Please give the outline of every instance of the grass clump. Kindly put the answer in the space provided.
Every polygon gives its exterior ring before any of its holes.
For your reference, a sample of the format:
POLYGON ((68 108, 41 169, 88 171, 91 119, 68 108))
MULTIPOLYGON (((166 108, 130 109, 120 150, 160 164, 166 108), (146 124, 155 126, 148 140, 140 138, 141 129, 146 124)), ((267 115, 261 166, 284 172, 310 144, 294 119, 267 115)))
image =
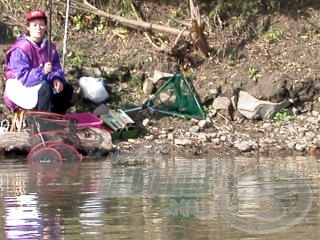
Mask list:
POLYGON ((288 109, 281 109, 281 110, 277 112, 273 118, 274 120, 279 121, 289 121, 293 119, 293 116, 290 114, 288 109))

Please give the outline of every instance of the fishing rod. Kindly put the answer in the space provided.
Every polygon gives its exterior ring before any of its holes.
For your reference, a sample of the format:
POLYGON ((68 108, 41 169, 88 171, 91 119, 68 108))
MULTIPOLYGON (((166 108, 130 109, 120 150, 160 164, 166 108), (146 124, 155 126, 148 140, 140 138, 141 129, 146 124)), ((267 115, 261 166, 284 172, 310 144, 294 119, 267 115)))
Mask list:
POLYGON ((49 14, 48 21, 48 61, 50 62, 52 61, 51 56, 51 40, 52 36, 51 38, 52 26, 52 0, 48 0, 48 10, 49 14))
POLYGON ((65 19, 66 17, 65 21, 64 38, 63 43, 63 47, 62 64, 62 69, 64 72, 65 64, 65 59, 67 51, 67 41, 68 27, 68 23, 70 11, 70 4, 71 0, 67 0, 66 14, 65 19))

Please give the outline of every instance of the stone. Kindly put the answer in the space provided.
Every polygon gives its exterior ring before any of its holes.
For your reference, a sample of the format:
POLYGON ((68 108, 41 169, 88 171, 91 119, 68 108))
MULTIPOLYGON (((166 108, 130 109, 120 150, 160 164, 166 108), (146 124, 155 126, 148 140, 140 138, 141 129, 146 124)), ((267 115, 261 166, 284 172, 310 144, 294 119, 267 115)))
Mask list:
POLYGON ((221 96, 217 96, 219 97, 215 98, 212 104, 212 107, 217 110, 229 110, 230 106, 231 106, 231 102, 228 97, 221 96))
POLYGON ((239 150, 243 152, 247 152, 253 150, 257 145, 258 144, 254 141, 250 140, 245 140, 243 141, 238 141, 234 143, 234 146, 239 149, 239 150))
POLYGON ((154 140, 155 138, 155 136, 153 135, 146 135, 144 138, 147 140, 154 140))
POLYGON ((211 110, 210 110, 208 115, 210 119, 211 118, 214 118, 216 116, 217 112, 217 110, 213 109, 211 110))
POLYGON ((200 127, 198 126, 192 126, 189 130, 189 132, 194 133, 199 131, 200 129, 200 127))
POLYGON ((207 135, 204 133, 199 133, 198 136, 198 140, 200 140, 202 142, 206 142, 207 140, 207 135))
POLYGON ((252 95, 245 91, 239 91, 237 110, 248 119, 257 120, 263 120, 272 119, 273 117, 278 111, 287 107, 291 104, 289 100, 285 100, 279 103, 273 103, 269 101, 258 100, 258 99, 252 96, 252 95))
POLYGON ((152 94, 152 93, 154 89, 154 85, 152 81, 153 80, 151 80, 148 78, 146 78, 143 83, 143 91, 144 93, 149 95, 152 94))
POLYGON ((213 137, 211 140, 212 143, 218 144, 220 142, 220 138, 216 137, 213 137))
POLYGON ((314 110, 311 112, 312 116, 317 117, 319 116, 319 112, 314 110))
POLYGON ((160 79, 164 78, 168 78, 173 76, 173 74, 169 73, 161 72, 157 70, 155 70, 154 73, 153 78, 152 76, 151 80, 153 83, 153 84, 157 83, 160 79))
POLYGON ((306 149, 306 145, 305 144, 301 144, 297 143, 295 146, 295 148, 297 151, 301 151, 301 152, 305 150, 306 149))
POLYGON ((180 145, 184 146, 187 145, 191 145, 192 142, 188 139, 175 139, 174 142, 175 145, 180 145))
POLYGON ((207 120, 200 120, 198 124, 198 126, 201 128, 199 129, 203 129, 207 123, 207 120))
POLYGON ((223 142, 224 142, 228 139, 227 138, 225 135, 221 135, 223 136, 220 136, 220 140, 223 142))
POLYGON ((168 133, 167 137, 169 140, 173 140, 174 138, 174 134, 172 133, 168 133))
POLYGON ((146 127, 150 121, 151 120, 147 118, 142 121, 142 125, 146 127))
POLYGON ((162 133, 158 135, 157 138, 160 139, 167 139, 167 134, 166 133, 162 133))
POLYGON ((99 68, 93 67, 83 67, 83 75, 85 76, 98 78, 102 77, 102 74, 99 68))
POLYGON ((319 121, 318 117, 314 116, 309 116, 311 117, 307 117, 306 120, 308 122, 312 124, 317 124, 319 121))

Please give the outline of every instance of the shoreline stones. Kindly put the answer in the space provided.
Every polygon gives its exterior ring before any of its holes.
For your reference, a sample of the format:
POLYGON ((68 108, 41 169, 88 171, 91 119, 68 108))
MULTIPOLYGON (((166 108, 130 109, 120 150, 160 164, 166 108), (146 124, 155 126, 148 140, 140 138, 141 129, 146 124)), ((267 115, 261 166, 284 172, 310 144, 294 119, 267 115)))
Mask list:
MULTIPOLYGON (((189 153, 196 149, 208 153, 221 150, 229 151, 239 154, 255 154, 258 152, 268 154, 281 154, 293 155, 291 154, 306 155, 320 153, 320 148, 319 121, 320 119, 319 114, 313 114, 309 113, 304 115, 300 115, 288 121, 248 121, 244 123, 231 122, 219 123, 212 120, 209 127, 208 120, 203 120, 196 122, 190 127, 184 131, 181 128, 168 131, 167 129, 159 129, 163 134, 155 134, 149 133, 147 141, 139 144, 150 146, 156 151, 161 151, 161 148, 165 148, 167 153, 189 153), (152 141, 161 140, 161 144, 157 143, 152 141)), ((139 145, 138 140, 130 142, 134 145, 139 145)), ((120 149, 122 143, 119 141, 120 149)))

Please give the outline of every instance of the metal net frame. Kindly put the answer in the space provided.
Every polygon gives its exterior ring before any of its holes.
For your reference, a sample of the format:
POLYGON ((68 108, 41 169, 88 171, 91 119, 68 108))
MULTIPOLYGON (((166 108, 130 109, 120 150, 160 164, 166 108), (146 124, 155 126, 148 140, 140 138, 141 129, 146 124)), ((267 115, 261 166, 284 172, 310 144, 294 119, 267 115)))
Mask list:
POLYGON ((182 73, 177 73, 167 80, 156 92, 152 97, 145 102, 142 106, 130 109, 123 111, 127 113, 133 112, 138 110, 147 109, 152 111, 159 112, 164 114, 176 116, 184 118, 192 119, 192 118, 201 120, 206 118, 206 114, 200 105, 196 95, 192 87, 182 73))
POLYGON ((29 131, 29 136, 31 147, 31 149, 27 157, 29 161, 41 163, 51 162, 74 161, 82 161, 82 155, 77 150, 81 142, 75 131, 76 125, 76 120, 68 118, 65 115, 39 111, 27 111, 25 114, 26 121, 29 131))

